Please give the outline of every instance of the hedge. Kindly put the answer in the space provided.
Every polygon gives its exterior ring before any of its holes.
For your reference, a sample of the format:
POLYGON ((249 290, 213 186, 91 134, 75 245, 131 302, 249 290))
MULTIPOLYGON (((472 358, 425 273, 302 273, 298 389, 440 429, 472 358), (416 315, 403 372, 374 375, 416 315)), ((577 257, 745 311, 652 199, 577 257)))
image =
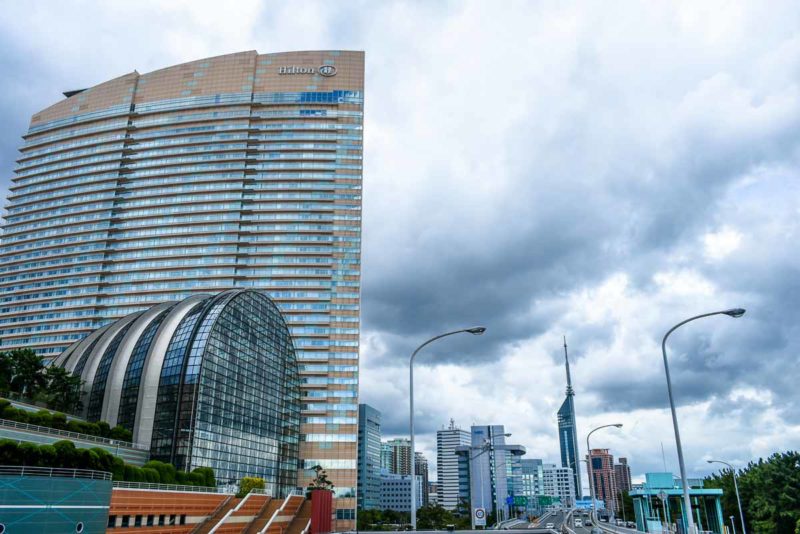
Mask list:
POLYGON ((66 440, 58 441, 51 445, 38 445, 27 442, 21 443, 3 438, 0 442, 0 465, 84 469, 111 472, 115 481, 141 482, 216 487, 213 469, 206 467, 197 468, 189 473, 178 471, 172 464, 151 460, 141 467, 125 463, 122 459, 101 448, 81 449, 76 448, 73 442, 66 440))
POLYGON ((8 400, 0 398, 0 418, 29 424, 96 436, 123 441, 131 442, 133 438, 130 431, 118 425, 111 429, 107 422, 102 421, 95 423, 73 420, 68 421, 65 414, 58 412, 51 412, 47 410, 40 410, 35 412, 14 408, 8 400))

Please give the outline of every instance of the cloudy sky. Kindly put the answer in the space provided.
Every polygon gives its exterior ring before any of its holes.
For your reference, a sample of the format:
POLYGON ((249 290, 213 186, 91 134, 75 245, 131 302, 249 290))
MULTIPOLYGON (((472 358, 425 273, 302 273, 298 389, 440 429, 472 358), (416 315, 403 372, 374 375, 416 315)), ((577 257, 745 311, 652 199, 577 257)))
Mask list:
POLYGON ((580 438, 594 425, 622 422, 624 429, 596 433, 592 444, 629 458, 635 475, 662 468, 661 443, 665 444, 667 469, 678 471, 659 344, 666 329, 690 315, 736 306, 749 309, 744 318, 713 317, 684 327, 669 340, 673 374, 689 472, 695 476, 710 472, 704 460, 715 456, 740 465, 774 451, 800 448, 800 330, 800 179, 800 5, 796 2, 480 2, 258 2, 252 1, 5 2, 0 20, 0 167, 7 187, 20 138, 32 113, 58 100, 63 90, 87 87, 136 69, 145 72, 185 61, 242 50, 359 49, 367 51, 361 399, 383 411, 386 436, 407 433, 407 357, 418 343, 439 332, 480 323, 488 327, 486 336, 449 338, 423 352, 417 368, 417 424, 421 448, 435 461, 435 431, 453 417, 457 424, 504 424, 531 457, 558 460, 555 414, 564 391, 561 336, 566 334, 571 352, 580 438))

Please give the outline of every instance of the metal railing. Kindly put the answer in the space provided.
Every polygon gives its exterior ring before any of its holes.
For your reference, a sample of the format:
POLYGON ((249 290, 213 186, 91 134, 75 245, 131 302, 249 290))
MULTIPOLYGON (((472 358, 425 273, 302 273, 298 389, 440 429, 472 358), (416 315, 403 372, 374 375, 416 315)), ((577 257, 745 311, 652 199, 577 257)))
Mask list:
POLYGON ((123 489, 135 489, 154 490, 165 491, 188 492, 213 493, 227 495, 233 494, 227 491, 222 491, 215 487, 168 484, 150 483, 115 481, 112 487, 123 489))
POLYGON ((11 420, 0 419, 0 427, 4 427, 41 433, 51 435, 55 435, 79 440, 96 442, 115 447, 147 451, 150 448, 141 444, 136 444, 129 442, 74 432, 66 430, 40 426, 11 420))
POLYGON ((101 480, 111 480, 112 474, 109 472, 81 469, 53 468, 25 466, 0 466, 0 476, 26 476, 70 478, 85 478, 101 480))

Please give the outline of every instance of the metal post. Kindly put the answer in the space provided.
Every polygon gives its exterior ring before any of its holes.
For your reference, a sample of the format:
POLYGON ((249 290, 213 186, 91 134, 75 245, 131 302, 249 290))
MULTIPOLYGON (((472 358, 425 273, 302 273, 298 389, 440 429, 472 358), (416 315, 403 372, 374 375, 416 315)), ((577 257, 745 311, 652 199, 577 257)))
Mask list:
POLYGON ((734 516, 729 516, 733 534, 736 534, 736 529, 734 520, 734 516))
POLYGON ((589 432, 586 439, 587 447, 587 462, 590 486, 590 494, 592 502, 592 508, 593 522, 597 523, 598 522, 596 511, 596 498, 594 488, 594 483, 590 442, 590 437, 595 431, 612 426, 619 428, 623 426, 622 424, 608 424, 597 427, 589 432))
POLYGON ((420 350, 427 345, 441 338, 455 334, 462 333, 469 333, 475 335, 480 335, 484 333, 486 329, 485 327, 474 327, 472 328, 458 330, 441 334, 430 339, 421 344, 412 354, 409 361, 409 422, 410 444, 411 449, 410 454, 410 471, 411 475, 410 508, 411 529, 416 531, 416 494, 415 453, 414 414, 413 375, 413 365, 415 357, 420 350))
POLYGON ((675 437, 681 478, 683 490, 683 500, 686 510, 684 514, 688 534, 696 534, 696 528, 692 515, 689 488, 685 465, 672 388, 668 362, 665 346, 667 339, 671 333, 681 326, 689 322, 702 318, 715 315, 722 314, 728 315, 732 317, 740 317, 745 313, 745 309, 731 309, 698 315, 685 320, 672 327, 664 336, 662 342, 662 352, 664 364, 669 398, 675 437))
POLYGON ((726 466, 731 469, 735 490, 739 512, 742 530, 742 534, 746 534, 746 528, 743 513, 743 509, 741 503, 736 474, 736 469, 730 463, 718 460, 706 460, 710 463, 720 463, 726 466))

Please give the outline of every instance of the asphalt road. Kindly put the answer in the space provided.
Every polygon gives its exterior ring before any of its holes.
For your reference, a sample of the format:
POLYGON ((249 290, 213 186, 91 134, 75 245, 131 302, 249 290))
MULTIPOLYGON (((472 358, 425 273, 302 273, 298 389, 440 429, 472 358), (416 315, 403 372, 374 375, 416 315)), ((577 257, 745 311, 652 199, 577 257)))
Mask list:
POLYGON ((546 525, 552 523, 553 525, 552 529, 556 531, 560 532, 562 524, 563 524, 566 518, 567 514, 566 512, 556 512, 540 519, 534 524, 530 527, 537 530, 541 530, 545 529, 546 525))

